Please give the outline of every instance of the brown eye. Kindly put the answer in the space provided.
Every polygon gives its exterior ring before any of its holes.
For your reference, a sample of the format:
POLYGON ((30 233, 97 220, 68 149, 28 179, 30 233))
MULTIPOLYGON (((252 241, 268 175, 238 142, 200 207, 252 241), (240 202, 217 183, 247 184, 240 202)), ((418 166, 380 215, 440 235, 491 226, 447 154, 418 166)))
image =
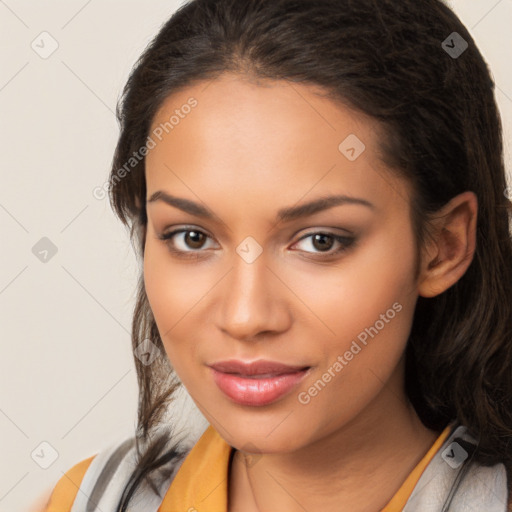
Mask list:
POLYGON ((204 233, 199 232, 190 230, 186 232, 184 239, 186 245, 192 248, 197 249, 201 248, 204 243, 204 239, 205 237, 204 233))
POLYGON ((317 234, 313 234, 312 243, 314 247, 321 251, 325 251, 331 249, 334 243, 334 239, 332 236, 321 233, 317 234))
POLYGON ((177 253, 183 253, 185 256, 188 253, 203 252, 205 244, 211 237, 199 230, 190 228, 189 229, 184 228, 176 230, 158 236, 158 238, 164 241, 172 252, 177 253))
POLYGON ((313 232, 315 233, 310 233, 301 238, 298 243, 306 240, 310 243, 304 245, 308 245, 314 249, 310 250, 302 249, 306 252, 315 254, 320 254, 325 253, 326 256, 331 256, 342 252, 347 249, 355 242, 355 238, 343 236, 334 233, 322 232, 313 232), (339 247, 334 250, 330 250, 337 245, 339 247))

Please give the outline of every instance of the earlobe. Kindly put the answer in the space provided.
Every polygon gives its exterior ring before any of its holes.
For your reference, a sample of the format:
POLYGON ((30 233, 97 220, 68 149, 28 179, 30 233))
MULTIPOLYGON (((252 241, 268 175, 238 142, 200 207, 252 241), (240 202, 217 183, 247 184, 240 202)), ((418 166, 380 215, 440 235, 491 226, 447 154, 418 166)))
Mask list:
POLYGON ((418 295, 425 297, 433 297, 442 293, 456 283, 464 274, 472 261, 476 246, 476 230, 478 203, 475 193, 467 191, 455 197, 439 210, 431 222, 432 228, 432 238, 425 242, 426 246, 423 250, 420 273, 418 280, 418 295))

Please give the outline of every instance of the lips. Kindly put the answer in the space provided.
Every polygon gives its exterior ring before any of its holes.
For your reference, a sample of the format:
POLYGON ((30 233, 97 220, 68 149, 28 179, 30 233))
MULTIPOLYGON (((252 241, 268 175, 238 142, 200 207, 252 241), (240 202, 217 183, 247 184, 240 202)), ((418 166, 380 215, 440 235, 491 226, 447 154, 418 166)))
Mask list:
POLYGON ((213 381, 222 392, 235 403, 246 406, 261 406, 268 405, 289 394, 309 373, 310 366, 292 366, 277 362, 260 360, 255 362, 245 363, 241 361, 232 360, 223 361, 208 365, 212 371, 213 381))
POLYGON ((209 366, 218 371, 225 373, 235 374, 247 377, 258 376, 274 376, 293 373, 310 368, 307 366, 292 366, 277 362, 265 360, 261 360, 250 362, 245 362, 237 360, 229 360, 215 363, 209 366))

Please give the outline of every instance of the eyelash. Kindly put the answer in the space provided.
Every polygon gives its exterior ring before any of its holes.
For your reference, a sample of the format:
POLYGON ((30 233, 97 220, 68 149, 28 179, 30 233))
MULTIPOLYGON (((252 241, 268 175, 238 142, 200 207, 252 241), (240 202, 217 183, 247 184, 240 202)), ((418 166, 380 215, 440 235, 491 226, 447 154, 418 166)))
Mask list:
MULTIPOLYGON (((186 258, 200 258, 199 253, 204 252, 200 249, 187 251, 177 250, 172 247, 172 239, 178 234, 192 232, 198 233, 211 239, 211 237, 199 229, 188 227, 157 235, 157 238, 163 241, 167 246, 171 252, 179 257, 186 258)), ((313 254, 321 255, 321 259, 327 259, 337 255, 346 251, 349 247, 353 245, 355 241, 354 237, 341 236, 331 232, 325 231, 314 231, 306 234, 299 239, 294 245, 299 242, 315 235, 325 235, 333 239, 342 246, 336 250, 331 252, 331 250, 323 252, 322 251, 314 252, 313 254)), ((305 251, 309 254, 312 252, 305 251)))

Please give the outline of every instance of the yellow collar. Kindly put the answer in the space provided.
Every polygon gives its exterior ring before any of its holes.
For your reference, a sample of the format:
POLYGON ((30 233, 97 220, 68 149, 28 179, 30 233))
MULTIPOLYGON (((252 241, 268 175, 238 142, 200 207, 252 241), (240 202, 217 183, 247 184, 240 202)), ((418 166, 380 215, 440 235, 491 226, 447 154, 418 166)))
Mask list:
POLYGON ((196 511, 227 512, 228 482, 228 473, 231 452, 233 448, 222 438, 212 425, 210 424, 188 454, 180 467, 157 512, 192 512, 196 511))
MULTIPOLYGON (((233 449, 220 435, 210 424, 188 454, 179 469, 157 512, 193 512, 197 511, 220 512, 227 512, 229 466, 233 449)), ((442 433, 414 469, 388 504, 381 512, 398 512, 402 510, 424 470, 450 433, 450 425, 442 433)))

